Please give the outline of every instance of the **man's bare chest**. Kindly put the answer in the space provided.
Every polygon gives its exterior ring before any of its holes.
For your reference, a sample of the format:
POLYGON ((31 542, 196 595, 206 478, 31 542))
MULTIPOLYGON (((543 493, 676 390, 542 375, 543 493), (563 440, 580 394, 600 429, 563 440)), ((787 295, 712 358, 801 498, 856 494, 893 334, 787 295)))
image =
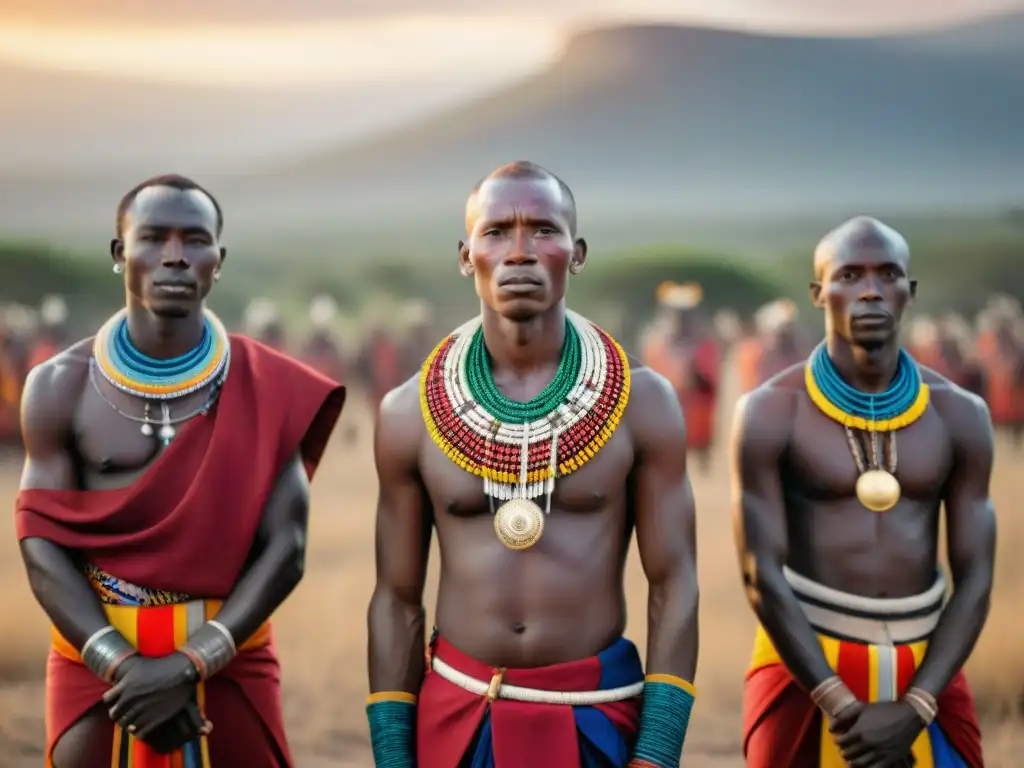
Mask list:
POLYGON ((925 501, 939 498, 953 466, 953 451, 950 437, 939 415, 933 410, 927 411, 917 422, 894 432, 868 434, 858 430, 850 430, 819 413, 810 402, 805 402, 799 409, 784 467, 788 480, 798 487, 802 495, 821 500, 832 500, 854 496, 861 468, 880 468, 894 473, 899 482, 903 496, 925 501))
MULTIPOLYGON (((561 514, 590 515, 602 512, 612 507, 624 510, 629 476, 634 460, 633 451, 627 433, 617 433, 583 467, 569 474, 556 478, 550 498, 546 494, 534 499, 539 506, 561 514)), ((469 518, 486 514, 493 514, 502 502, 488 497, 484 492, 483 480, 458 466, 433 445, 428 443, 421 452, 420 471, 436 517, 469 518)))

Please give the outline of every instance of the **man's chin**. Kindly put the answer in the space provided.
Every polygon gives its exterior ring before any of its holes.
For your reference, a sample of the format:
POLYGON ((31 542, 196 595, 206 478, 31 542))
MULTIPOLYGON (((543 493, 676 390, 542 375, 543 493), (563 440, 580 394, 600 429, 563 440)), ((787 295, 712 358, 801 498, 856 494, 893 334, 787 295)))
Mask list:
POLYGON ((164 319, 182 319, 192 316, 197 310, 197 305, 189 303, 157 302, 150 305, 149 310, 156 317, 164 319))
POLYGON ((544 313, 548 308, 546 305, 531 299, 524 298, 521 299, 503 302, 495 308, 500 316, 509 321, 520 323, 527 322, 544 313))

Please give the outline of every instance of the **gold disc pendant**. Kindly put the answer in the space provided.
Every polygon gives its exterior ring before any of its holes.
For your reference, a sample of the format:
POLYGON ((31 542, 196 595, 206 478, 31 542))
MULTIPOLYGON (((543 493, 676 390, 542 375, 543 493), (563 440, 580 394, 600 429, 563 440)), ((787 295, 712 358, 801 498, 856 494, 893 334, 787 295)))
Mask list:
POLYGON ((877 512, 886 512, 893 508, 901 498, 901 488, 899 482, 894 475, 884 470, 874 469, 863 473, 859 477, 856 484, 856 494, 858 499, 867 509, 877 512))
POLYGON ((494 517, 494 527, 497 536, 504 546, 513 550, 524 550, 533 546, 541 537, 544 525, 544 514, 541 508, 532 501, 524 498, 515 498, 499 507, 494 517))

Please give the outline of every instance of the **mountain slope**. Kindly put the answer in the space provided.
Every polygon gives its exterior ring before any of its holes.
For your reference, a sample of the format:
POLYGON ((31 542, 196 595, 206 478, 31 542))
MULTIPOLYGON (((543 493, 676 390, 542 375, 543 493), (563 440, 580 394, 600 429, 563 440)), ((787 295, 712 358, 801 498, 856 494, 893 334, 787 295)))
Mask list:
POLYGON ((298 188, 331 190, 363 212, 388 203, 428 206, 442 198, 451 206, 477 178, 498 163, 524 157, 549 165, 603 212, 682 211, 700 215, 789 212, 828 207, 888 206, 968 208, 999 204, 1024 193, 1024 180, 1016 170, 1024 159, 1024 67, 1011 66, 1019 54, 1013 47, 1002 54, 966 45, 950 50, 931 41, 957 40, 955 31, 913 37, 841 38, 778 37, 672 26, 639 26, 595 30, 575 36, 561 60, 544 73, 432 120, 351 148, 319 155, 274 175, 298 188))

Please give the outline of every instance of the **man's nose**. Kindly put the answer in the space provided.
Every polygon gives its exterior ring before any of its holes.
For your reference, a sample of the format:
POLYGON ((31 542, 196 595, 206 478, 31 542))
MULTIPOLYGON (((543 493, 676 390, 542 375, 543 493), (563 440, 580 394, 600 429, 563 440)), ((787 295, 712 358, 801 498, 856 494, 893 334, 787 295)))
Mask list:
POLYGON ((186 250, 181 238, 172 236, 165 241, 162 251, 162 265, 170 267, 187 267, 189 263, 186 256, 186 250))
POLYGON ((513 231, 511 246, 509 253, 506 259, 507 263, 514 264, 525 264, 537 262, 537 257, 535 251, 532 237, 525 227, 516 227, 513 231))
POLYGON ((859 297, 860 301, 878 301, 882 300, 883 296, 881 283, 877 276, 867 273, 861 281, 861 291, 859 297))

